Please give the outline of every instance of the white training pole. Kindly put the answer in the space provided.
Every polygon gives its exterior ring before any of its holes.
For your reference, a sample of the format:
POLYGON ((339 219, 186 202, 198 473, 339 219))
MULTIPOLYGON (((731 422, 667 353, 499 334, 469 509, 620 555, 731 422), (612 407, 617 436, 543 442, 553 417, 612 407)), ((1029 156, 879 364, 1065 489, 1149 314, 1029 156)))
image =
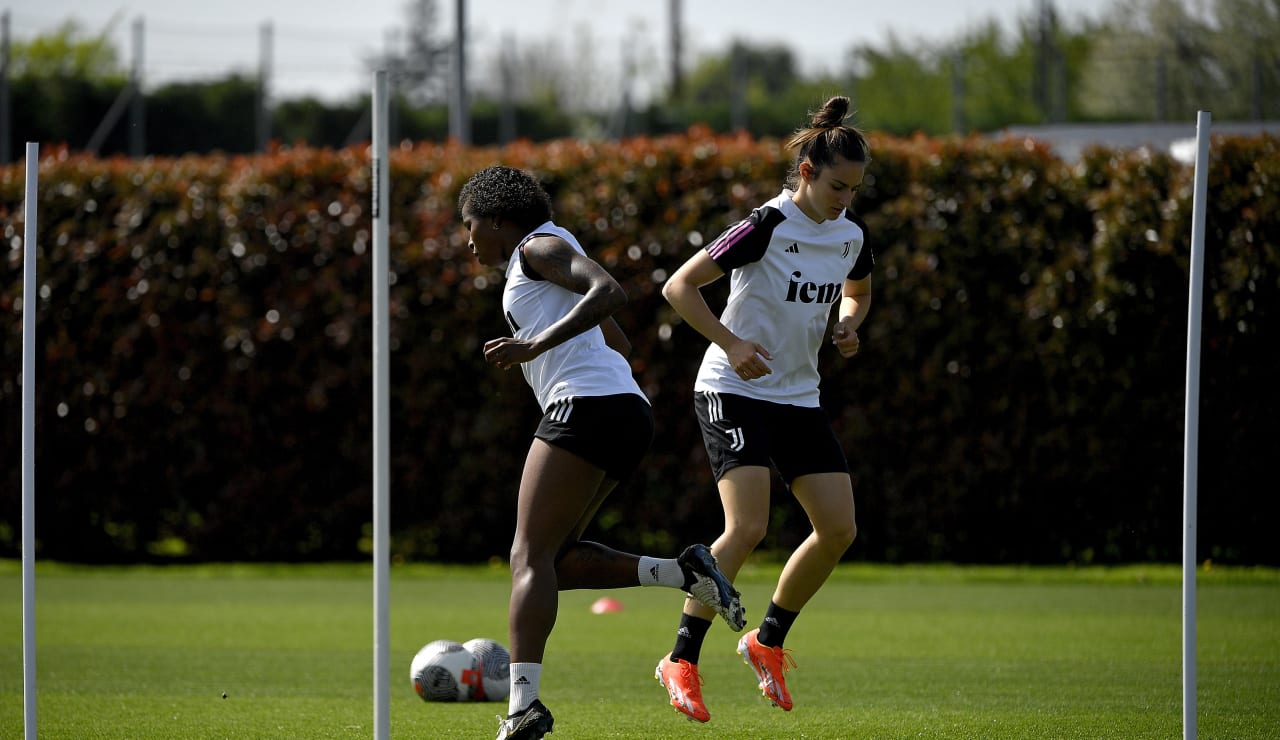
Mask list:
POLYGON ((387 72, 379 69, 374 74, 372 105, 372 220, 373 242, 372 270, 373 358, 373 494, 374 606, 374 736, 379 740, 388 740, 390 733, 389 700, 389 363, 389 282, 388 185, 387 72))
POLYGON ((1183 707, 1184 740, 1193 740, 1197 737, 1196 624, 1196 562, 1198 419, 1200 354, 1206 197, 1211 113, 1199 110, 1197 120, 1197 150, 1194 173, 1186 381, 1186 402, 1184 418, 1184 497, 1182 617, 1183 707))
POLYGON ((37 306, 36 268, 37 264, 36 235, 37 231, 38 179, 38 143, 28 142, 26 146, 26 168, 23 245, 24 249, 24 267, 22 313, 22 495, 22 614, 24 681, 24 724, 26 740, 36 740, 37 732, 35 612, 35 498, 35 333, 37 306))

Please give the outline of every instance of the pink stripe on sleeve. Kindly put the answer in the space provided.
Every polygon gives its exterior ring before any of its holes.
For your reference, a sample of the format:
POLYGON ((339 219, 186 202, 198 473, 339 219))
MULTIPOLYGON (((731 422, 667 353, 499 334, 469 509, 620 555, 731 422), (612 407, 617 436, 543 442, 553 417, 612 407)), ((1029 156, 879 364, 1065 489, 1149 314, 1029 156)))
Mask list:
POLYGON ((709 255, 714 259, 718 259, 744 238, 749 233, 754 230, 754 225, 748 220, 744 220, 723 235, 707 249, 709 255))

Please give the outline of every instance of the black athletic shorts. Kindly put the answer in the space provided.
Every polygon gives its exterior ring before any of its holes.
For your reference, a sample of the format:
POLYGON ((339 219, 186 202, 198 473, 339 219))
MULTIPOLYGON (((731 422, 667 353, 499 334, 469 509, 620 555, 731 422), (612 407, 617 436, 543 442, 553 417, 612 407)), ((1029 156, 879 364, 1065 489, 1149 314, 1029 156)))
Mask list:
POLYGON ((781 404, 732 394, 696 392, 695 407, 714 477, 717 481, 730 469, 744 465, 775 467, 788 485, 802 475, 833 472, 850 473, 847 460, 823 409, 781 404))
POLYGON ((642 397, 633 393, 605 396, 583 396, 569 398, 555 403, 547 409, 535 433, 535 437, 555 446, 571 452, 604 471, 608 479, 622 481, 637 467, 647 452, 652 441, 654 429, 653 413, 649 403, 642 397))

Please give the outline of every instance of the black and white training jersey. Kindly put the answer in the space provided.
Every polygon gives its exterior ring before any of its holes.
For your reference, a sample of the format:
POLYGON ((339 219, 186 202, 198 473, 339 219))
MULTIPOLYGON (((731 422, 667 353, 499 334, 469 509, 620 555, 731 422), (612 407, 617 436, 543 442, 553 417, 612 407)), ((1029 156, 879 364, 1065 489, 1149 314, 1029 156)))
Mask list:
POLYGON ((740 378, 729 363, 726 352, 713 342, 704 355, 695 384, 695 390, 737 394, 763 400, 805 407, 819 407, 818 351, 825 336, 832 307, 841 301, 844 280, 869 277, 874 259, 864 223, 846 210, 844 217, 816 223, 792 201, 793 193, 784 189, 781 194, 754 210, 750 216, 730 226, 705 248, 708 254, 730 278, 730 293, 720 321, 738 337, 761 344, 771 355, 771 374, 750 381, 740 378))
MULTIPOLYGON (((597 326, 568 340, 520 366, 543 411, 558 401, 574 396, 601 396, 631 393, 647 399, 635 380, 629 363, 625 357, 607 345, 602 330, 597 326)), ((515 339, 531 339, 564 317, 584 297, 545 279, 526 265, 523 251, 524 245, 535 236, 548 235, 561 238, 580 253, 586 253, 572 233, 548 220, 523 238, 508 264, 502 302, 505 317, 515 339)))

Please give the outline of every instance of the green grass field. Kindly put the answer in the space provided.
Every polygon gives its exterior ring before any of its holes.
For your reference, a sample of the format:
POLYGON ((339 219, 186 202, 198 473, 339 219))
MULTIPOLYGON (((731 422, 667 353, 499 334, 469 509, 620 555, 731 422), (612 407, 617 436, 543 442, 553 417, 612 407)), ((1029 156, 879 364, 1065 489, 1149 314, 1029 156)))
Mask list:
MULTIPOLYGON (((704 696, 714 717, 708 725, 693 724, 671 710, 651 672, 672 641, 681 599, 670 589, 636 589, 608 592, 627 605, 619 614, 593 615, 588 607, 602 592, 565 592, 544 675, 541 695, 557 717, 555 740, 578 738, 1182 738, 1180 570, 1165 566, 1085 569, 843 566, 802 615, 788 641, 799 665, 788 681, 797 707, 787 714, 759 699, 752 674, 734 653, 735 637, 722 623, 714 627, 703 655, 704 696)), ((220 566, 153 568, 78 568, 41 563, 36 583, 40 738, 364 738, 372 736, 372 585, 368 566, 220 566)), ((1199 575, 1199 736, 1225 739, 1280 738, 1280 570, 1213 568, 1199 575)), ((505 643, 506 568, 405 566, 392 569, 392 736, 396 738, 491 738, 506 703, 424 704, 411 689, 407 668, 416 650, 431 639, 489 637, 505 643)), ((0 561, 0 738, 22 737, 23 707, 20 563, 0 561)), ((752 625, 767 605, 777 567, 753 565, 738 578, 752 625)))

